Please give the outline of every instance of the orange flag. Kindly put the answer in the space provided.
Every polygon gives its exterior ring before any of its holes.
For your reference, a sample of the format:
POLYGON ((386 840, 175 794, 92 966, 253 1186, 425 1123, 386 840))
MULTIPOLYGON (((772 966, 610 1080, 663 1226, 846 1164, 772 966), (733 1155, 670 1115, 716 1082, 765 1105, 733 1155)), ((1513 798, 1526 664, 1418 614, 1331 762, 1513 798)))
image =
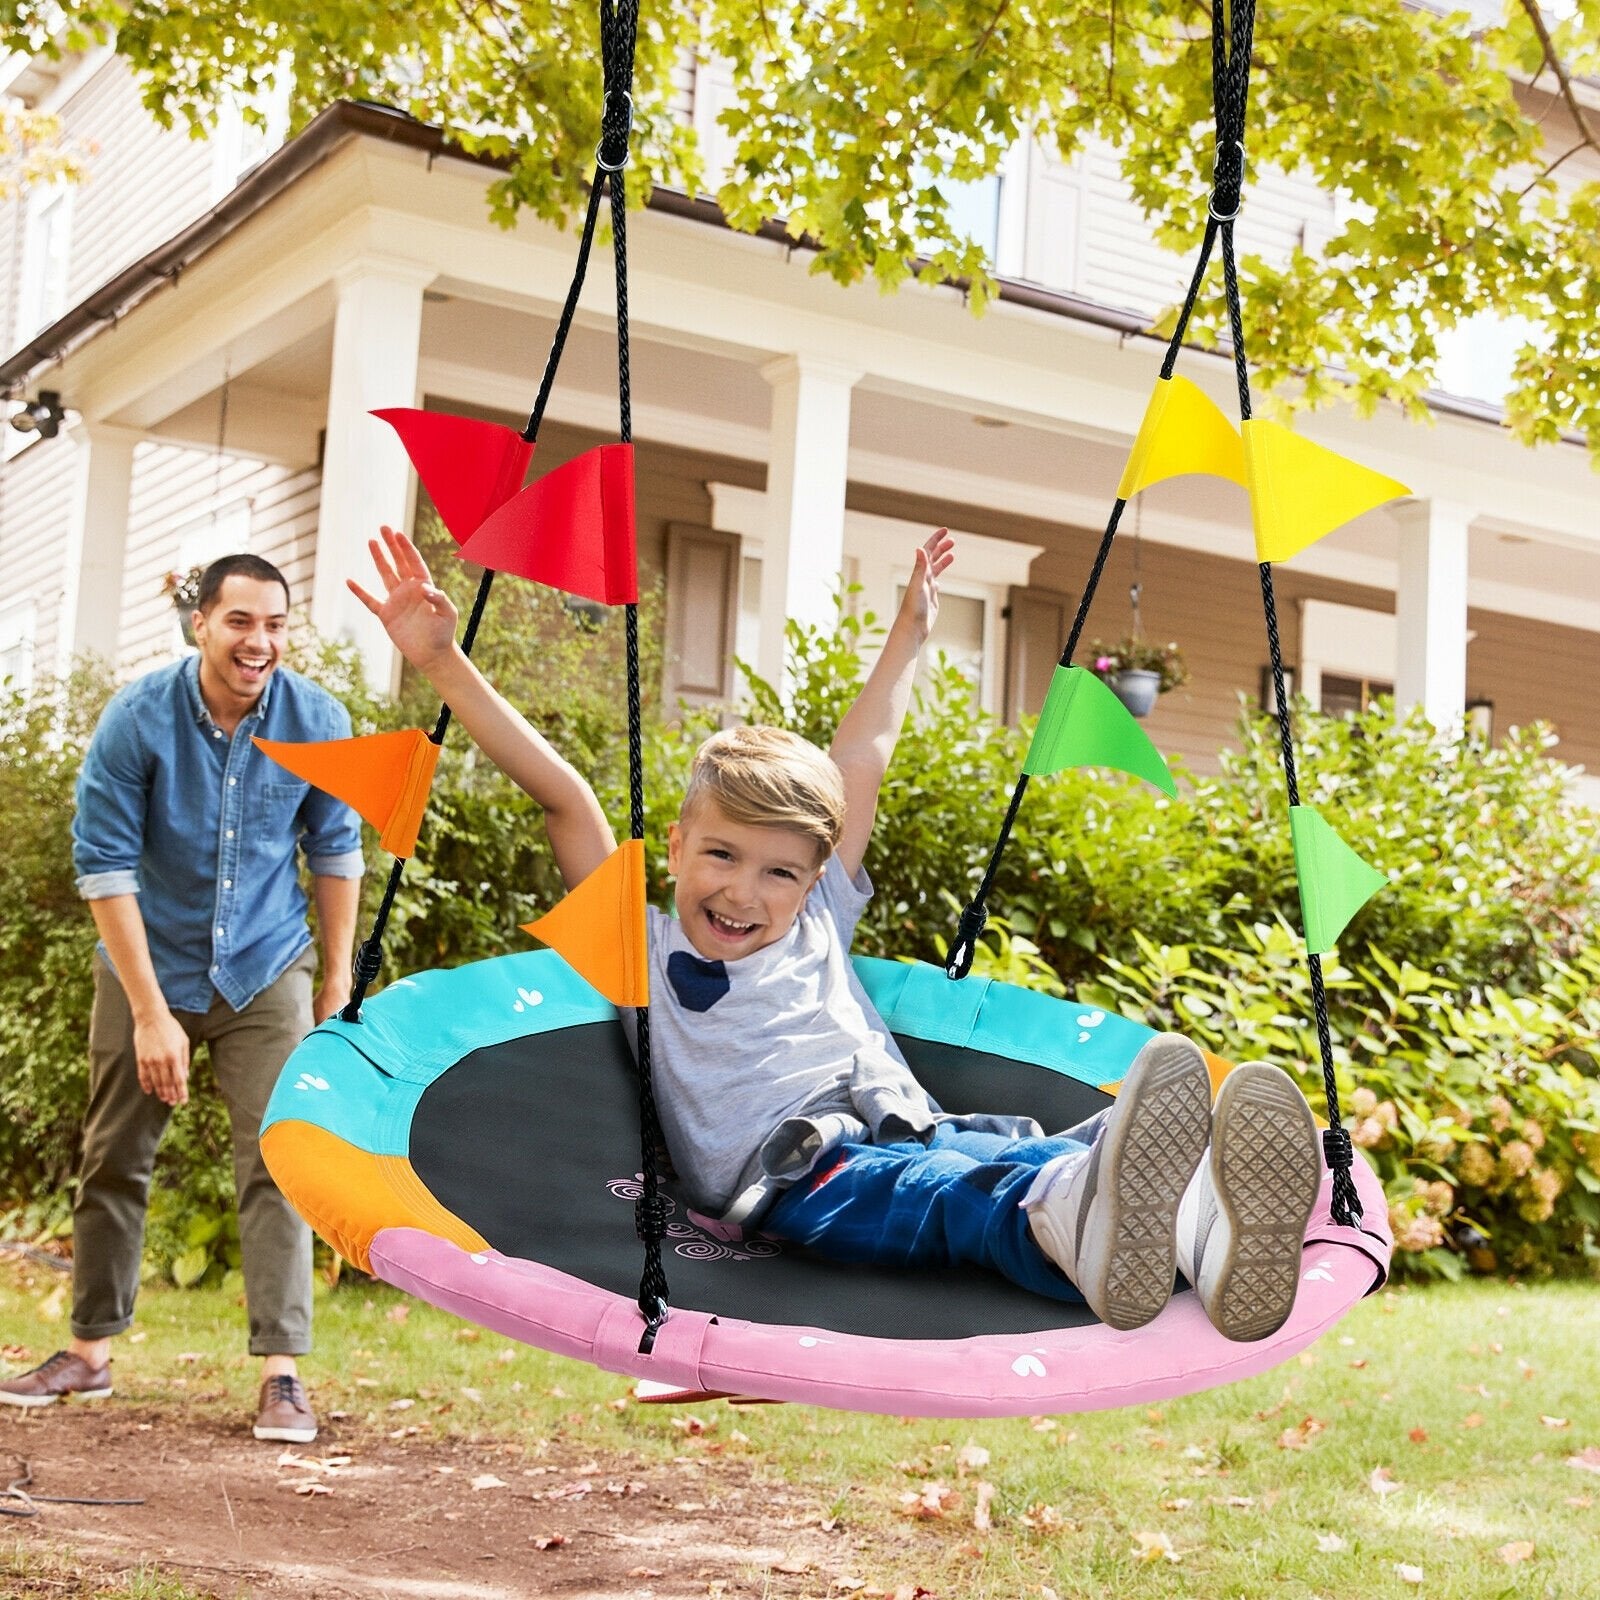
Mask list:
POLYGON ((645 857, 643 840, 628 840, 552 909, 522 929, 556 950, 579 975, 615 1005, 637 1007, 649 1004, 645 922, 645 857))
POLYGON ((424 732, 414 729, 332 741, 301 743, 253 739, 255 745, 280 766, 352 807, 379 831, 381 847, 396 857, 407 858, 414 852, 440 749, 424 732))

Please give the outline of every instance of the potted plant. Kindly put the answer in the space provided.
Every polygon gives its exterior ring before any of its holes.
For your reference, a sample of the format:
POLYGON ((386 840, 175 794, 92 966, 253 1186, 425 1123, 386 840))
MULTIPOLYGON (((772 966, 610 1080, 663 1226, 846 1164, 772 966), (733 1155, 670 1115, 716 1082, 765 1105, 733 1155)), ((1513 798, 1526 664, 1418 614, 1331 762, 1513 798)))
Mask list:
POLYGON ((203 567, 196 565, 186 569, 174 569, 165 574, 162 587, 177 613, 184 643, 192 647, 195 643, 191 618, 196 607, 203 567))
POLYGON ((1089 669, 1109 685, 1134 717, 1142 717, 1150 712, 1158 695, 1187 682, 1189 675, 1176 643, 1156 644, 1131 634, 1112 646, 1092 640, 1088 647, 1089 669))

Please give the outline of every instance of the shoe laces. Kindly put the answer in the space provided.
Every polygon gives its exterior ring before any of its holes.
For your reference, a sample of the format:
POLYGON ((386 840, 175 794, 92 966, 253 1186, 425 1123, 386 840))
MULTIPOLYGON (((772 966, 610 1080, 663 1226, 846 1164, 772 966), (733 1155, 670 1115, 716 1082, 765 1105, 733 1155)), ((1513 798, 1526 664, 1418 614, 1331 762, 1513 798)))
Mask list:
POLYGON ((54 1370, 75 1359, 71 1351, 61 1350, 55 1353, 35 1369, 38 1373, 43 1374, 54 1370))
POLYGON ((277 1374, 268 1379, 268 1404, 285 1402, 298 1409, 305 1409, 305 1399, 300 1380, 292 1374, 277 1374))

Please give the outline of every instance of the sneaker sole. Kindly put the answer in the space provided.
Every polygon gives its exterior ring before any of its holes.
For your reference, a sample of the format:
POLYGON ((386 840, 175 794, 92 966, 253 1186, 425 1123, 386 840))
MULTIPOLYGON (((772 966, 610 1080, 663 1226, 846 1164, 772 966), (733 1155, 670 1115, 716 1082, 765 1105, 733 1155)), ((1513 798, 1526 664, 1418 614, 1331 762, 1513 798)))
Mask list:
POLYGON ((256 1424, 253 1428, 253 1435, 258 1441, 306 1444, 313 1442, 317 1438, 318 1428, 309 1428, 265 1427, 256 1424))
POLYGON ((39 1396, 29 1396, 0 1391, 0 1403, 26 1409, 46 1407, 68 1398, 92 1401, 108 1398, 114 1393, 111 1387, 102 1389, 74 1391, 68 1393, 39 1396))
POLYGON ((1307 1103, 1291 1080, 1276 1068, 1252 1062, 1238 1067, 1225 1079, 1214 1110, 1211 1155, 1213 1185, 1231 1236, 1212 1291, 1212 1321, 1224 1336, 1239 1343, 1255 1341, 1275 1333, 1292 1314, 1306 1227, 1318 1193, 1322 1173, 1315 1122, 1307 1103))
POLYGON ((1123 1332, 1143 1326, 1160 1313, 1173 1292, 1176 1269, 1176 1222, 1179 1200, 1204 1155, 1211 1128, 1211 1083, 1201 1052, 1185 1040, 1155 1040, 1141 1051, 1118 1093, 1118 1106, 1124 1111, 1106 1128, 1093 1226, 1087 1230, 1076 1282, 1103 1323, 1123 1332))

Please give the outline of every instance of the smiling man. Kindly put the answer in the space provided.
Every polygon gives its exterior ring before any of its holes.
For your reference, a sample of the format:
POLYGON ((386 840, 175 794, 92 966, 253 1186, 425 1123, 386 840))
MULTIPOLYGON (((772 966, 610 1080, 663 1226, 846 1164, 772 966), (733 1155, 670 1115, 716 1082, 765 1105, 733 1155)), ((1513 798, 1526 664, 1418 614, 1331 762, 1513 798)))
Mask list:
POLYGON ((65 1397, 102 1398, 111 1394, 110 1341, 133 1320, 149 1185, 157 1147, 174 1107, 188 1100, 192 1050, 204 1042, 231 1122, 250 1351, 265 1358, 255 1437, 309 1443, 317 1429, 295 1360, 311 1348, 311 1245, 309 1231, 279 1194, 261 1159, 257 1134, 270 1092, 292 1047, 347 1000, 362 863, 359 823, 350 808, 288 775, 253 747, 252 737, 311 742, 349 736, 349 714, 331 695, 282 664, 288 629, 289 587, 276 566, 251 555, 233 555, 213 563, 202 576, 193 623, 198 653, 138 678, 112 698, 95 732, 80 775, 73 833, 77 882, 100 931, 90 1032, 90 1094, 74 1215, 74 1294, 71 1344, 34 1370, 0 1384, 0 1403, 35 1408, 65 1397), (302 852, 310 870, 323 955, 321 985, 312 995, 316 962, 296 857, 302 852))

